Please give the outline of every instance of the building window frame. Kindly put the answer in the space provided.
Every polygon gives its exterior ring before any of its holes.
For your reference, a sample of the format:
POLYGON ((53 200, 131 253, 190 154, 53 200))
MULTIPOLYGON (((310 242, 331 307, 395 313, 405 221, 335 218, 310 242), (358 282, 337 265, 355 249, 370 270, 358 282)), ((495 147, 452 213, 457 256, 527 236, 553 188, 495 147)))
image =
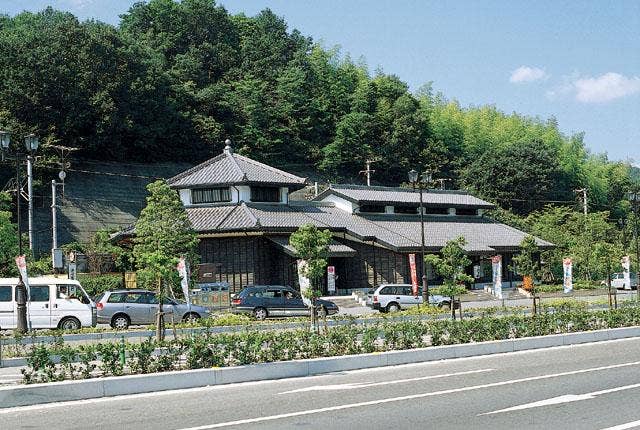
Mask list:
POLYGON ((191 203, 194 204, 221 203, 222 202, 231 202, 231 193, 229 187, 213 187, 209 188, 199 188, 191 189, 191 203))
POLYGON ((251 202, 280 203, 281 199, 280 187, 258 186, 250 186, 250 198, 251 202))

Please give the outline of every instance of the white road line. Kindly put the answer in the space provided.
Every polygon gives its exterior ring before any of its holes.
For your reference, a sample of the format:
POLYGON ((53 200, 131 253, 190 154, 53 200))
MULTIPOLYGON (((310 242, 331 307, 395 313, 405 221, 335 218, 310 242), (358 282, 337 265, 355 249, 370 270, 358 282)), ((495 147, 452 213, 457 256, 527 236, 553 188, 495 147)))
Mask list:
POLYGON ((635 421, 606 428, 600 430, 623 430, 640 427, 640 420, 636 421, 635 421))
POLYGON ((330 407, 306 410, 282 414, 252 418, 206 425, 180 429, 181 430, 204 430, 227 427, 269 421, 292 417, 308 415, 374 405, 396 402, 415 399, 482 389, 515 384, 525 382, 578 374, 631 366, 640 365, 640 361, 625 363, 578 370, 552 374, 535 376, 466 387, 438 391, 383 399, 334 406, 330 407))
POLYGON ((495 411, 478 414, 478 416, 495 414, 515 411, 533 408, 559 404, 593 399, 600 395, 620 391, 636 388, 640 388, 640 383, 629 385, 577 395, 569 394, 551 398, 525 404, 523 404, 495 411))
POLYGON ((496 369, 482 369, 476 370, 444 374, 420 377, 405 379, 394 380, 378 382, 372 382, 325 385, 318 385, 282 392, 277 394, 289 394, 313 391, 330 391, 347 390, 377 386, 397 384, 425 380, 436 379, 455 376, 464 375, 494 371, 496 369))

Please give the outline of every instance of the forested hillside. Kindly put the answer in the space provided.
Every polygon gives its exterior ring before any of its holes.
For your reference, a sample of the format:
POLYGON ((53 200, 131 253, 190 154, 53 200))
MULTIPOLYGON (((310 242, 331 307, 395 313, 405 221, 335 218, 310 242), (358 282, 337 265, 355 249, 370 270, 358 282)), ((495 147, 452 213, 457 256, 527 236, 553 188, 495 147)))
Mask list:
POLYGON ((117 27, 94 21, 79 22, 72 14, 52 10, 0 17, 0 127, 16 133, 37 132, 44 142, 81 148, 74 156, 90 159, 125 161, 201 161, 220 151, 225 138, 230 137, 239 152, 294 172, 314 170, 327 181, 356 181, 366 159, 376 160, 375 182, 392 185, 405 181, 408 169, 432 169, 435 178, 448 178, 447 187, 468 188, 518 213, 528 213, 552 202, 575 202, 575 188, 588 188, 591 210, 609 210, 615 218, 626 210, 620 203, 631 180, 629 166, 589 152, 582 134, 563 136, 554 118, 543 119, 503 113, 494 106, 464 107, 433 90, 429 84, 412 94, 401 78, 381 72, 370 73, 367 66, 290 29, 285 21, 267 9, 256 16, 232 15, 211 0, 153 0, 133 5, 117 27))

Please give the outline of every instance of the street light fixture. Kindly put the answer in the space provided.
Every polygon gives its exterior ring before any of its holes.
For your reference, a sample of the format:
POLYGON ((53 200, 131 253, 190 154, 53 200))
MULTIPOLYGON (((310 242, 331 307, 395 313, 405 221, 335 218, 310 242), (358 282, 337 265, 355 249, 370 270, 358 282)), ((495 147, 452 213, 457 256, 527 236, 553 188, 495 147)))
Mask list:
MULTIPOLYGON (((29 220, 29 229, 30 249, 33 250, 33 238, 32 234, 33 230, 32 222, 33 218, 32 179, 32 158, 39 145, 39 140, 34 134, 30 134, 25 137, 24 141, 26 153, 19 152, 18 148, 14 148, 13 155, 10 154, 11 144, 11 134, 6 131, 0 131, 0 148, 2 155, 2 161, 7 160, 14 161, 16 170, 16 203, 19 255, 23 254, 21 215, 20 170, 20 165, 23 160, 27 160, 28 186, 29 220)), ((17 318, 17 332, 26 332, 28 327, 27 322, 27 293, 21 273, 19 271, 19 280, 16 290, 17 318)))
POLYGON ((635 261, 637 299, 640 303, 640 233, 638 219, 640 215, 640 188, 636 188, 636 191, 631 191, 627 193, 628 200, 630 201, 633 213, 634 213, 634 230, 636 250, 636 263, 635 261))
POLYGON ((424 221, 423 192, 423 187, 425 184, 428 188, 428 185, 431 180, 431 174, 428 172, 423 172, 422 181, 418 180, 419 173, 413 169, 408 172, 409 181, 412 183, 413 190, 415 191, 417 185, 419 189, 420 203, 419 209, 420 213, 421 235, 422 282, 422 291, 423 303, 428 306, 429 302, 429 295, 426 270, 425 253, 424 221))

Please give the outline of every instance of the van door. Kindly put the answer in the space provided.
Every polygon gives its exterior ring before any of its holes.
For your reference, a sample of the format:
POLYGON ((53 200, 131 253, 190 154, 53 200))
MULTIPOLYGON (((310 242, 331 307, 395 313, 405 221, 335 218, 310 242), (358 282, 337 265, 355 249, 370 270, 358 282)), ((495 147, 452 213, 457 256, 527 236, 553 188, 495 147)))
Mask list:
POLYGON ((11 329, 16 327, 16 307, 15 303, 13 299, 13 287, 10 285, 0 285, 0 329, 11 329))
POLYGON ((55 328, 64 317, 71 316, 76 317, 81 323, 87 319, 82 317, 86 315, 88 308, 88 300, 76 284, 59 284, 55 286, 55 296, 52 301, 51 316, 51 325, 55 328))
POLYGON ((46 285, 31 285, 30 288, 31 299, 28 305, 28 315, 31 321, 31 328, 51 328, 51 295, 50 293, 54 286, 46 285))

